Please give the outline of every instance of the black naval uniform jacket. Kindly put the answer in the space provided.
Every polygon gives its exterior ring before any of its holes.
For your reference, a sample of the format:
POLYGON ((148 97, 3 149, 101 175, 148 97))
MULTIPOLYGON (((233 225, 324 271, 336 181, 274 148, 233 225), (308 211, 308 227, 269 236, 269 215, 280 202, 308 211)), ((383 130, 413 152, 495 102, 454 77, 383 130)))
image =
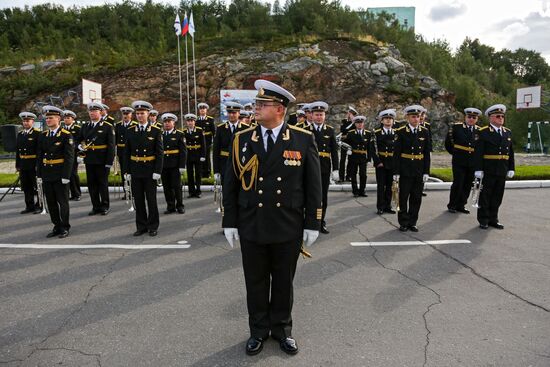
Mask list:
POLYGON ((163 130, 162 134, 163 138, 164 159, 163 163, 163 167, 168 169, 173 168, 185 168, 186 166, 187 151, 184 139, 184 133, 179 130, 173 129, 170 133, 166 134, 163 130))
POLYGON ((313 123, 306 129, 312 132, 315 138, 320 159, 321 171, 322 175, 327 175, 334 170, 338 169, 338 150, 339 148, 336 142, 335 134, 333 128, 325 123, 323 123, 320 132, 317 131, 316 124, 313 123))
POLYGON ((82 145, 91 144, 85 152, 84 164, 99 164, 112 166, 114 160, 115 150, 115 131, 113 125, 105 120, 101 120, 94 126, 92 122, 86 123, 81 129, 81 133, 82 145))
POLYGON ((394 147, 394 141, 395 129, 392 129, 390 133, 386 133, 383 128, 379 128, 374 131, 373 143, 375 146, 372 152, 372 157, 374 166, 377 167, 381 162, 385 169, 392 169, 393 165, 394 147))
POLYGON ((81 141, 81 129, 82 127, 75 122, 72 122, 74 123, 70 126, 64 126, 64 129, 70 132, 73 137, 73 141, 74 141, 76 145, 81 141))
POLYGON ((474 152, 475 144, 479 136, 479 127, 476 125, 473 126, 473 130, 472 132, 466 123, 454 123, 449 129, 445 142, 445 148, 452 156, 452 165, 470 168, 473 168, 474 164, 474 152))
POLYGON ((351 131, 355 129, 355 124, 351 121, 347 119, 342 119, 341 122, 340 131, 342 140, 345 139, 349 131, 351 131))
POLYGON ((237 122, 235 131, 233 134, 231 133, 230 122, 225 122, 217 126, 216 134, 214 138, 213 147, 213 165, 214 173, 219 173, 223 175, 225 172, 226 164, 229 157, 229 153, 234 134, 240 131, 247 129, 249 126, 241 122, 237 122))
POLYGON ((37 151, 37 177, 42 178, 44 182, 52 182, 59 181, 63 178, 70 179, 74 162, 75 150, 73 136, 65 129, 59 127, 54 136, 50 136, 50 131, 48 130, 41 133, 39 139, 37 151))
POLYGON ((368 163, 373 155, 373 151, 372 134, 369 130, 363 129, 361 134, 355 129, 348 132, 345 141, 347 143, 352 147, 352 154, 349 158, 349 161, 358 164, 368 163))
POLYGON ((163 165, 163 143, 161 130, 148 124, 143 132, 140 131, 139 124, 136 125, 126 131, 126 144, 124 154, 124 166, 128 168, 128 173, 137 178, 152 178, 153 173, 161 174, 163 165))
POLYGON ((318 152, 311 132, 284 123, 268 158, 264 146, 260 126, 252 127, 237 134, 235 148, 232 152, 223 187, 223 211, 222 228, 238 228, 240 237, 259 244, 268 244, 292 241, 302 238, 303 229, 319 230, 322 213, 322 193, 320 168, 318 152), (253 177, 252 169, 243 174, 244 184, 239 177, 240 169, 258 158, 257 177, 253 177), (249 185, 252 179, 252 185, 248 191, 242 186, 249 185))
POLYGON ((407 177, 421 176, 424 174, 429 174, 430 164, 430 135, 428 129, 419 124, 417 127, 417 134, 413 133, 407 124, 395 130, 394 143, 393 169, 395 174, 407 177))
POLYGON ((31 128, 28 134, 23 130, 18 133, 16 141, 16 169, 24 171, 27 170, 35 170, 37 163, 37 150, 40 133, 38 129, 31 128))
POLYGON ((206 154, 206 148, 205 139, 203 131, 200 127, 195 126, 194 130, 185 129, 183 132, 187 151, 187 160, 190 162, 199 162, 201 158, 205 158, 206 154))
POLYGON ((213 141, 216 131, 216 126, 215 121, 213 117, 208 115, 203 118, 200 116, 198 116, 196 122, 196 126, 202 128, 205 139, 206 146, 208 147, 212 145, 213 141))
POLYGON ((507 172, 511 170, 515 170, 515 164, 511 133, 510 129, 502 126, 503 135, 498 134, 494 128, 490 125, 479 128, 479 138, 476 143, 474 157, 474 167, 475 171, 484 171, 485 174, 490 174, 498 176, 506 176, 507 172))
POLYGON ((117 150, 116 149, 116 154, 119 160, 121 166, 120 168, 122 173, 127 173, 127 169, 123 166, 124 164, 124 157, 123 159, 125 149, 126 141, 126 133, 129 128, 134 126, 138 124, 137 122, 132 120, 125 126, 123 121, 119 121, 115 126, 115 138, 117 150))

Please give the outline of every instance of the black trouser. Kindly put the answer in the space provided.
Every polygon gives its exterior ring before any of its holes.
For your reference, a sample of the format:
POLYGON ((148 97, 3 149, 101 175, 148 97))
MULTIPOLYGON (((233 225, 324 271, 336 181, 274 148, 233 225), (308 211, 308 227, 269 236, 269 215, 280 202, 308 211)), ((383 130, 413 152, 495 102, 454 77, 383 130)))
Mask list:
POLYGON ((322 185, 322 224, 325 224, 325 219, 328 202, 328 193, 330 182, 330 171, 327 173, 321 173, 322 185))
POLYGON ((347 170, 346 171, 347 148, 341 148, 340 151, 339 171, 339 175, 340 181, 345 181, 349 176, 350 175, 349 166, 347 170))
POLYGON ((198 161, 187 161, 187 174, 189 193, 191 195, 201 194, 201 177, 202 171, 201 173, 202 162, 198 161))
POLYGON ((131 175, 132 194, 134 201, 136 216, 136 224, 137 230, 149 230, 147 231, 157 230, 159 226, 159 215, 156 196, 157 188, 157 182, 150 177, 143 178, 141 177, 135 177, 131 175), (145 201, 147 201, 147 209, 146 205, 145 201))
POLYGON ((416 226, 419 212, 422 200, 423 179, 423 175, 413 176, 405 176, 401 175, 399 183, 399 200, 400 210, 398 213, 398 221, 401 226, 416 226))
POLYGON ((391 208, 392 191, 393 175, 393 169, 387 169, 384 167, 376 167, 377 193, 377 209, 382 210, 390 210, 391 208))
POLYGON ((251 336, 258 338, 266 338, 270 331, 274 338, 280 340, 292 335, 292 319, 291 314, 293 302, 293 281, 302 240, 301 238, 290 242, 267 244, 259 244, 241 238, 241 250, 247 294, 247 304, 249 316, 249 324, 251 336))
POLYGON ((352 194, 357 195, 364 194, 366 186, 367 178, 367 162, 358 163, 350 159, 348 164, 349 174, 351 176, 352 194), (359 180, 360 178, 359 188, 357 185, 357 174, 359 171, 359 180))
POLYGON ((54 225, 54 231, 57 232, 70 229, 69 218, 69 189, 68 184, 62 184, 61 179, 54 181, 43 181, 44 196, 45 195, 49 213, 51 220, 54 225))
POLYGON ((181 177, 178 166, 173 168, 163 168, 162 175, 161 174, 164 194, 167 204, 167 210, 172 211, 176 209, 184 208, 182 197, 182 188, 181 177))
POLYGON ((35 200, 35 196, 37 196, 36 169, 32 168, 34 169, 22 170, 19 171, 20 182, 21 188, 24 193, 25 206, 27 210, 34 210, 39 206, 35 200))
POLYGON ((471 189, 474 178, 474 169, 465 166, 453 165, 452 169, 453 173, 453 182, 451 186, 449 202, 447 206, 450 209, 462 209, 466 206, 471 189))
POLYGON ((477 219, 480 224, 498 223, 498 211, 503 198, 505 188, 506 176, 500 176, 489 174, 485 174, 482 181, 483 186, 480 193, 479 202, 479 208, 477 212, 477 219))
POLYGON ((87 185, 92 203, 93 210, 98 212, 110 209, 109 208, 108 176, 109 170, 105 165, 96 164, 86 164, 87 185))
POLYGON ((209 177, 211 173, 211 161, 212 145, 207 143, 206 148, 206 161, 202 163, 202 167, 201 171, 202 173, 202 177, 209 177))
POLYGON ((70 190, 70 197, 81 197, 80 180, 78 174, 78 163, 76 157, 76 151, 75 153, 75 159, 73 164, 73 168, 71 173, 69 186, 70 190))

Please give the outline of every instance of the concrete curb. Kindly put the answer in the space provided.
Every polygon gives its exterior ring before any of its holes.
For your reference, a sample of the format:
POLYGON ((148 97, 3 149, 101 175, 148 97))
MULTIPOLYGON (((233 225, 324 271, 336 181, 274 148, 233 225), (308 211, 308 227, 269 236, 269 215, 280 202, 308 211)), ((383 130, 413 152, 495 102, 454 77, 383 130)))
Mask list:
MULTIPOLYGON (((506 181, 506 189, 538 188, 550 188, 550 180, 525 180, 523 181, 506 181)), ((425 186, 426 191, 443 190, 449 190, 451 186, 452 182, 427 182, 425 186)), ((331 184, 328 191, 339 192, 351 192, 351 184, 331 184)), ((210 192, 214 191, 214 185, 202 185, 200 189, 204 192, 210 192)), ((376 184, 366 184, 366 191, 376 191, 376 184)), ((113 193, 120 192, 120 189, 116 187, 110 187, 109 192, 113 193)), ((0 188, 0 194, 4 194, 9 188, 0 188)), ((88 192, 87 187, 81 187, 81 192, 88 192)), ((162 187, 159 187, 157 191, 162 192, 162 187)), ((187 186, 185 186, 183 191, 187 192, 187 186)), ((21 191, 17 188, 16 192, 20 193, 21 191)))

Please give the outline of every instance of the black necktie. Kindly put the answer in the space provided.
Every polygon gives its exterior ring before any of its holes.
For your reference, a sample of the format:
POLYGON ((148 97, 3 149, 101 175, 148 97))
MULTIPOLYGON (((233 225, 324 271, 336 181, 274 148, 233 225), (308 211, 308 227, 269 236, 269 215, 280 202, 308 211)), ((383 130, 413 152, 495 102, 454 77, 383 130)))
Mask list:
POLYGON ((268 136, 267 139, 267 157, 272 151, 274 146, 274 142, 272 137, 273 131, 271 130, 267 130, 266 132, 268 136))

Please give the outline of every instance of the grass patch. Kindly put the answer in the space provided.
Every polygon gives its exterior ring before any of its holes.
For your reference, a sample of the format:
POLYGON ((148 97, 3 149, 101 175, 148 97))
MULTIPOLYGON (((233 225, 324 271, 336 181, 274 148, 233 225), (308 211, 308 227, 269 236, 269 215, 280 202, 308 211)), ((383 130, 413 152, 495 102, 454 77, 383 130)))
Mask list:
MULTIPOLYGON (((515 172, 514 178, 511 180, 550 180, 550 166, 546 165, 547 166, 517 166, 515 172)), ((435 168, 430 170, 430 175, 437 178, 447 182, 451 182, 453 180, 452 169, 450 168, 435 168)))

